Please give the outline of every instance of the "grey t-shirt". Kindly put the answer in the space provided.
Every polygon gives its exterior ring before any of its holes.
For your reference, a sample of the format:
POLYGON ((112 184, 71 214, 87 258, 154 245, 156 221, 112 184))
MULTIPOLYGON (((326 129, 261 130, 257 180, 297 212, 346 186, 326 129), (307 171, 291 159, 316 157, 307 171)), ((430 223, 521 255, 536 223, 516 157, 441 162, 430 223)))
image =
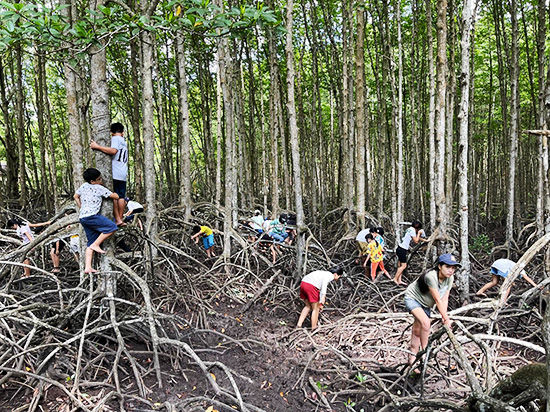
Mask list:
MULTIPOLYGON (((405 298, 414 299, 423 306, 427 308, 431 308, 435 305, 435 301, 429 291, 425 294, 421 292, 418 283, 418 279, 417 279, 408 286, 405 292, 405 298)), ((441 282, 439 282, 437 270, 432 270, 425 275, 425 280, 427 285, 438 290, 441 298, 451 289, 454 281, 454 276, 445 279, 441 282)))

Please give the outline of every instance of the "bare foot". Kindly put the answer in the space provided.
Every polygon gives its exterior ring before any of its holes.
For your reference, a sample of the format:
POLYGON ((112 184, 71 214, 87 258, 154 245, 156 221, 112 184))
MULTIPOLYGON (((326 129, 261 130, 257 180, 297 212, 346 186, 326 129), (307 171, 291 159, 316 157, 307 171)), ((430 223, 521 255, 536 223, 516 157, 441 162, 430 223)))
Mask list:
POLYGON ((97 273, 98 271, 92 268, 87 268, 89 269, 85 269, 84 272, 86 274, 93 273, 97 273))
POLYGON ((122 226, 120 227, 127 226, 127 223, 126 223, 122 221, 118 222, 114 222, 118 225, 116 226, 122 226))
POLYGON ((486 293, 482 292, 480 292, 482 293, 478 292, 477 291, 476 296, 478 296, 486 298, 488 297, 486 293))
POLYGON ((106 251, 102 249, 98 246, 90 245, 92 246, 89 246, 90 249, 96 252, 101 254, 105 254, 106 252, 106 251))
POLYGON ((407 283, 402 281, 398 282, 398 285, 407 285, 407 283))

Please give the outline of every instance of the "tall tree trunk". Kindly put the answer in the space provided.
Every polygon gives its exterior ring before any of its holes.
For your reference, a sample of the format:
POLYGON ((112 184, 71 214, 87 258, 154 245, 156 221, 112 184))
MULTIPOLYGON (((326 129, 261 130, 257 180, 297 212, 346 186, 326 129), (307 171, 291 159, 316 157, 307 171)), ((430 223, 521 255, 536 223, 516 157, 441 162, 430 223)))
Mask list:
POLYGON ((42 72, 41 76, 44 80, 44 91, 43 89, 44 99, 45 125, 48 148, 46 152, 47 162, 49 166, 51 187, 51 193, 54 209, 57 213, 59 204, 58 197, 57 172, 57 167, 52 126, 52 121, 49 98, 48 85, 46 81, 46 64, 42 64, 38 69, 42 72))
POLYGON ((297 126, 294 82, 295 74, 292 35, 294 0, 287 1, 286 28, 287 85, 288 102, 287 105, 288 111, 290 139, 292 156, 293 176, 294 193, 295 197, 297 234, 296 259, 296 277, 301 279, 303 263, 303 255, 305 247, 305 229, 302 199, 302 189, 300 159, 300 148, 298 140, 299 131, 297 126))
POLYGON ((16 126, 19 167, 19 176, 20 196, 19 200, 21 208, 25 208, 27 204, 26 160, 25 135, 24 105, 23 84, 22 52, 23 54, 21 42, 16 45, 16 68, 17 72, 16 83, 16 126))
POLYGON ((517 8, 516 0, 511 0, 510 4, 510 8, 512 28, 512 39, 510 69, 510 156, 509 173, 508 196, 507 195, 508 206, 506 224, 506 244, 510 247, 513 239, 515 207, 516 162, 517 162, 519 123, 519 84, 518 31, 517 8))
MULTIPOLYGON (((547 63, 546 48, 546 35, 547 31, 546 20, 546 10, 547 8, 545 0, 538 0, 537 8, 538 26, 537 41, 538 95, 538 127, 542 130, 548 130, 548 125, 547 120, 545 115, 544 96, 546 86, 545 69, 547 63)), ((548 138, 543 135, 539 135, 538 154, 538 174, 536 218, 537 229, 539 233, 543 233, 545 225, 544 216, 548 216, 550 212, 550 205, 545 201, 548 197, 548 142, 548 138)))
POLYGON ((188 101, 188 93, 186 67, 185 49, 184 40, 184 34, 181 30, 176 37, 176 61, 180 84, 178 90, 178 111, 179 117, 178 122, 181 128, 180 165, 180 201, 184 208, 184 219, 187 220, 191 217, 191 208, 192 204, 191 193, 191 173, 190 150, 189 108, 188 101))
MULTIPOLYGON (((446 243, 446 236, 448 220, 445 192, 445 123, 446 119, 445 112, 446 95, 447 87, 446 79, 447 71, 447 56, 446 52, 447 42, 447 26, 446 22, 447 8, 447 0, 437 0, 437 54, 436 75, 437 79, 436 94, 435 119, 435 154, 436 162, 435 166, 436 176, 435 192, 437 217, 436 218, 436 224, 439 231, 439 240, 446 243)), ((443 249, 445 245, 441 245, 443 249)))
POLYGON ((446 124, 446 168, 445 177, 446 181, 445 185, 446 191, 447 215, 452 217, 454 178, 455 165, 453 163, 454 118, 455 112, 456 79, 455 65, 455 13, 454 9, 455 5, 454 0, 449 0, 449 36, 448 40, 449 48, 448 78, 447 97, 446 124))
POLYGON ((144 183, 143 168, 144 162, 142 146, 140 122, 140 104, 139 71, 139 42, 134 39, 130 40, 130 56, 132 79, 132 107, 131 116, 132 120, 133 140, 134 166, 135 192, 135 198, 139 201, 144 201, 144 183))
MULTIPOLYGON (((141 63, 142 85, 142 102, 143 124, 144 156, 144 173, 145 197, 147 205, 146 216, 148 226, 146 231, 151 239, 155 239, 157 234, 156 205, 156 186, 154 157, 155 153, 154 113, 153 69, 153 39, 154 33, 147 31, 143 31, 141 39, 142 57, 141 63)), ((153 258, 157 250, 153 250, 153 258)))
MULTIPOLYGON (((427 38, 428 57, 429 99, 428 132, 429 153, 436 154, 435 141, 435 94, 436 90, 435 85, 435 70, 433 52, 432 15, 431 0, 426 0, 426 16, 427 38)), ((435 231, 436 219, 436 198, 435 193, 436 189, 435 185, 436 179, 435 162, 436 158, 435 155, 428 156, 429 164, 429 188, 430 196, 429 200, 430 210, 430 228, 435 231)))
POLYGON ((218 208, 220 207, 221 196, 222 192, 221 177, 221 154, 222 148, 223 126, 223 100, 221 71, 223 66, 225 71, 225 62, 220 61, 223 57, 220 43, 218 43, 218 49, 216 55, 217 71, 216 80, 217 78, 216 87, 216 100, 217 120, 216 153, 216 157, 215 198, 215 203, 218 208))
MULTIPOLYGON (((102 45, 97 47, 95 46, 91 48, 90 70, 90 89, 92 109, 93 116, 91 117, 92 129, 92 139, 101 146, 107 147, 111 147, 110 134, 110 122, 109 91, 107 79, 107 60, 105 47, 102 45)), ((109 188, 113 188, 112 160, 112 156, 99 152, 96 153, 96 166, 101 173, 103 178, 103 185, 109 188)), ((111 270, 110 259, 113 253, 111 247, 109 251, 106 255, 100 255, 100 262, 101 272, 105 274, 101 276, 102 281, 99 286, 105 291, 114 291, 115 286, 114 279, 110 274, 111 270)), ((113 202, 107 201, 102 203, 102 213, 106 216, 113 216, 113 202)), ((117 371, 114 371, 114 380, 118 390, 120 386, 117 371)), ((107 239, 107 244, 114 245, 114 237, 107 239)), ((94 7, 101 6, 104 4, 104 0, 99 0, 94 7)))
MULTIPOLYGON (((398 86, 397 117, 397 149, 398 153, 397 160, 397 189, 396 212, 396 222, 403 222, 404 193, 404 170, 403 147, 404 143, 403 132, 403 61, 403 52, 401 28, 401 1, 397 0, 395 5, 396 11, 398 52, 398 86)), ((401 237, 400 225, 396 223, 396 239, 401 237)))
POLYGON ((0 54, 0 89, 1 109, 4 121, 6 157, 6 168, 7 166, 6 181, 7 197, 14 198, 18 195, 18 165, 16 142, 12 130, 13 123, 10 114, 10 104, 8 98, 8 93, 6 85, 6 77, 4 72, 4 68, 2 56, 0 54))
POLYGON ((231 75, 232 71, 232 65, 227 38, 222 38, 219 45, 220 53, 220 69, 225 118, 225 195, 224 244, 223 256, 227 261, 231 255, 231 235, 233 228, 233 221, 234 199, 236 189, 234 151, 235 129, 234 118, 235 120, 234 107, 234 101, 233 88, 231 75))
POLYGON ((358 2, 357 15, 357 25, 356 56, 355 60, 356 68, 355 86, 356 94, 356 135, 357 139, 356 164, 357 188, 356 186, 357 200, 357 212, 358 224, 361 228, 365 228, 365 123, 365 103, 364 99, 365 95, 364 89, 365 89, 364 79, 365 75, 364 60, 365 11, 359 2, 358 2))
POLYGON ((278 101, 280 101, 279 94, 278 77, 277 52, 274 33, 268 31, 268 44, 270 68, 270 129, 271 151, 271 189, 272 200, 271 208, 273 217, 277 216, 279 211, 279 163, 278 136, 282 130, 278 126, 278 101))
POLYGON ((47 171, 46 146, 46 135, 44 121, 45 102, 44 95, 44 90, 46 83, 45 77, 42 77, 43 73, 42 66, 45 65, 44 55, 42 51, 38 51, 34 64, 34 68, 36 87, 36 103, 39 140, 40 152, 40 191, 45 203, 46 208, 49 214, 53 211, 50 194, 49 175, 47 171))
MULTIPOLYGON (((80 119, 77 101, 77 80, 76 69, 68 60, 64 62, 65 80, 65 87, 67 99, 67 114, 71 147, 72 179, 73 190, 77 188, 84 182, 83 177, 83 156, 82 137, 80 123, 80 119)), ((68 7, 64 9, 68 20, 72 25, 75 20, 76 9, 74 5, 74 0, 66 0, 68 7)))
POLYGON ((469 134, 470 92, 470 81, 471 77, 470 70, 470 44, 472 40, 473 24, 475 19, 477 0, 466 0, 463 7, 462 16, 461 57, 461 68, 460 81, 461 93, 460 108, 458 117, 460 130, 459 141, 458 159, 459 191, 460 234, 461 256, 461 261, 462 267, 457 276, 457 284, 461 302, 469 301, 469 276, 470 270, 469 247, 469 222, 468 195, 469 191, 468 176, 469 134))

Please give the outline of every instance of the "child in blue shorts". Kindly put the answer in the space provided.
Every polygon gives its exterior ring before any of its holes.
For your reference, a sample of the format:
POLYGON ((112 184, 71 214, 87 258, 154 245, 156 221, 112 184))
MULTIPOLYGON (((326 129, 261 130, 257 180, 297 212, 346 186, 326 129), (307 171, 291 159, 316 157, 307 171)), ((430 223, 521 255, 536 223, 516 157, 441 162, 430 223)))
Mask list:
POLYGON ((207 226, 199 226, 197 225, 193 227, 193 234, 191 237, 192 240, 195 240, 195 243, 198 243, 199 238, 202 234, 203 240, 203 245, 206 251, 209 258, 215 256, 213 248, 215 243, 214 242, 213 230, 207 226))
POLYGON ((102 254, 106 252, 100 247, 104 240, 113 234, 117 229, 117 225, 106 217, 99 214, 101 207, 103 198, 110 198, 115 201, 120 198, 116 193, 112 193, 102 185, 102 179, 101 174, 96 168, 90 168, 84 171, 83 177, 86 182, 80 186, 74 195, 75 202, 80 209, 79 218, 87 237, 87 247, 85 257, 85 266, 84 273, 93 273, 98 271, 92 268, 92 260, 94 251, 102 254))

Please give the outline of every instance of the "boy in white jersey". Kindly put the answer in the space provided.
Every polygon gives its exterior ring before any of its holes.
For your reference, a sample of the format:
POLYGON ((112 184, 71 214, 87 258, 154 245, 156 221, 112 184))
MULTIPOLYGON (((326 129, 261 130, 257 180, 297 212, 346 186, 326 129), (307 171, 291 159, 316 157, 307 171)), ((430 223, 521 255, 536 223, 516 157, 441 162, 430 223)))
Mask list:
POLYGON ((119 197, 118 201, 115 201, 113 205, 113 214, 115 219, 115 223, 119 226, 124 226, 127 224, 123 222, 123 215, 125 207, 125 203, 124 199, 126 195, 128 168, 128 151, 126 142, 124 136, 124 126, 120 123, 113 123, 111 126, 111 147, 100 146, 93 139, 89 146, 94 150, 98 150, 108 155, 112 156, 112 166, 113 190, 119 197))

